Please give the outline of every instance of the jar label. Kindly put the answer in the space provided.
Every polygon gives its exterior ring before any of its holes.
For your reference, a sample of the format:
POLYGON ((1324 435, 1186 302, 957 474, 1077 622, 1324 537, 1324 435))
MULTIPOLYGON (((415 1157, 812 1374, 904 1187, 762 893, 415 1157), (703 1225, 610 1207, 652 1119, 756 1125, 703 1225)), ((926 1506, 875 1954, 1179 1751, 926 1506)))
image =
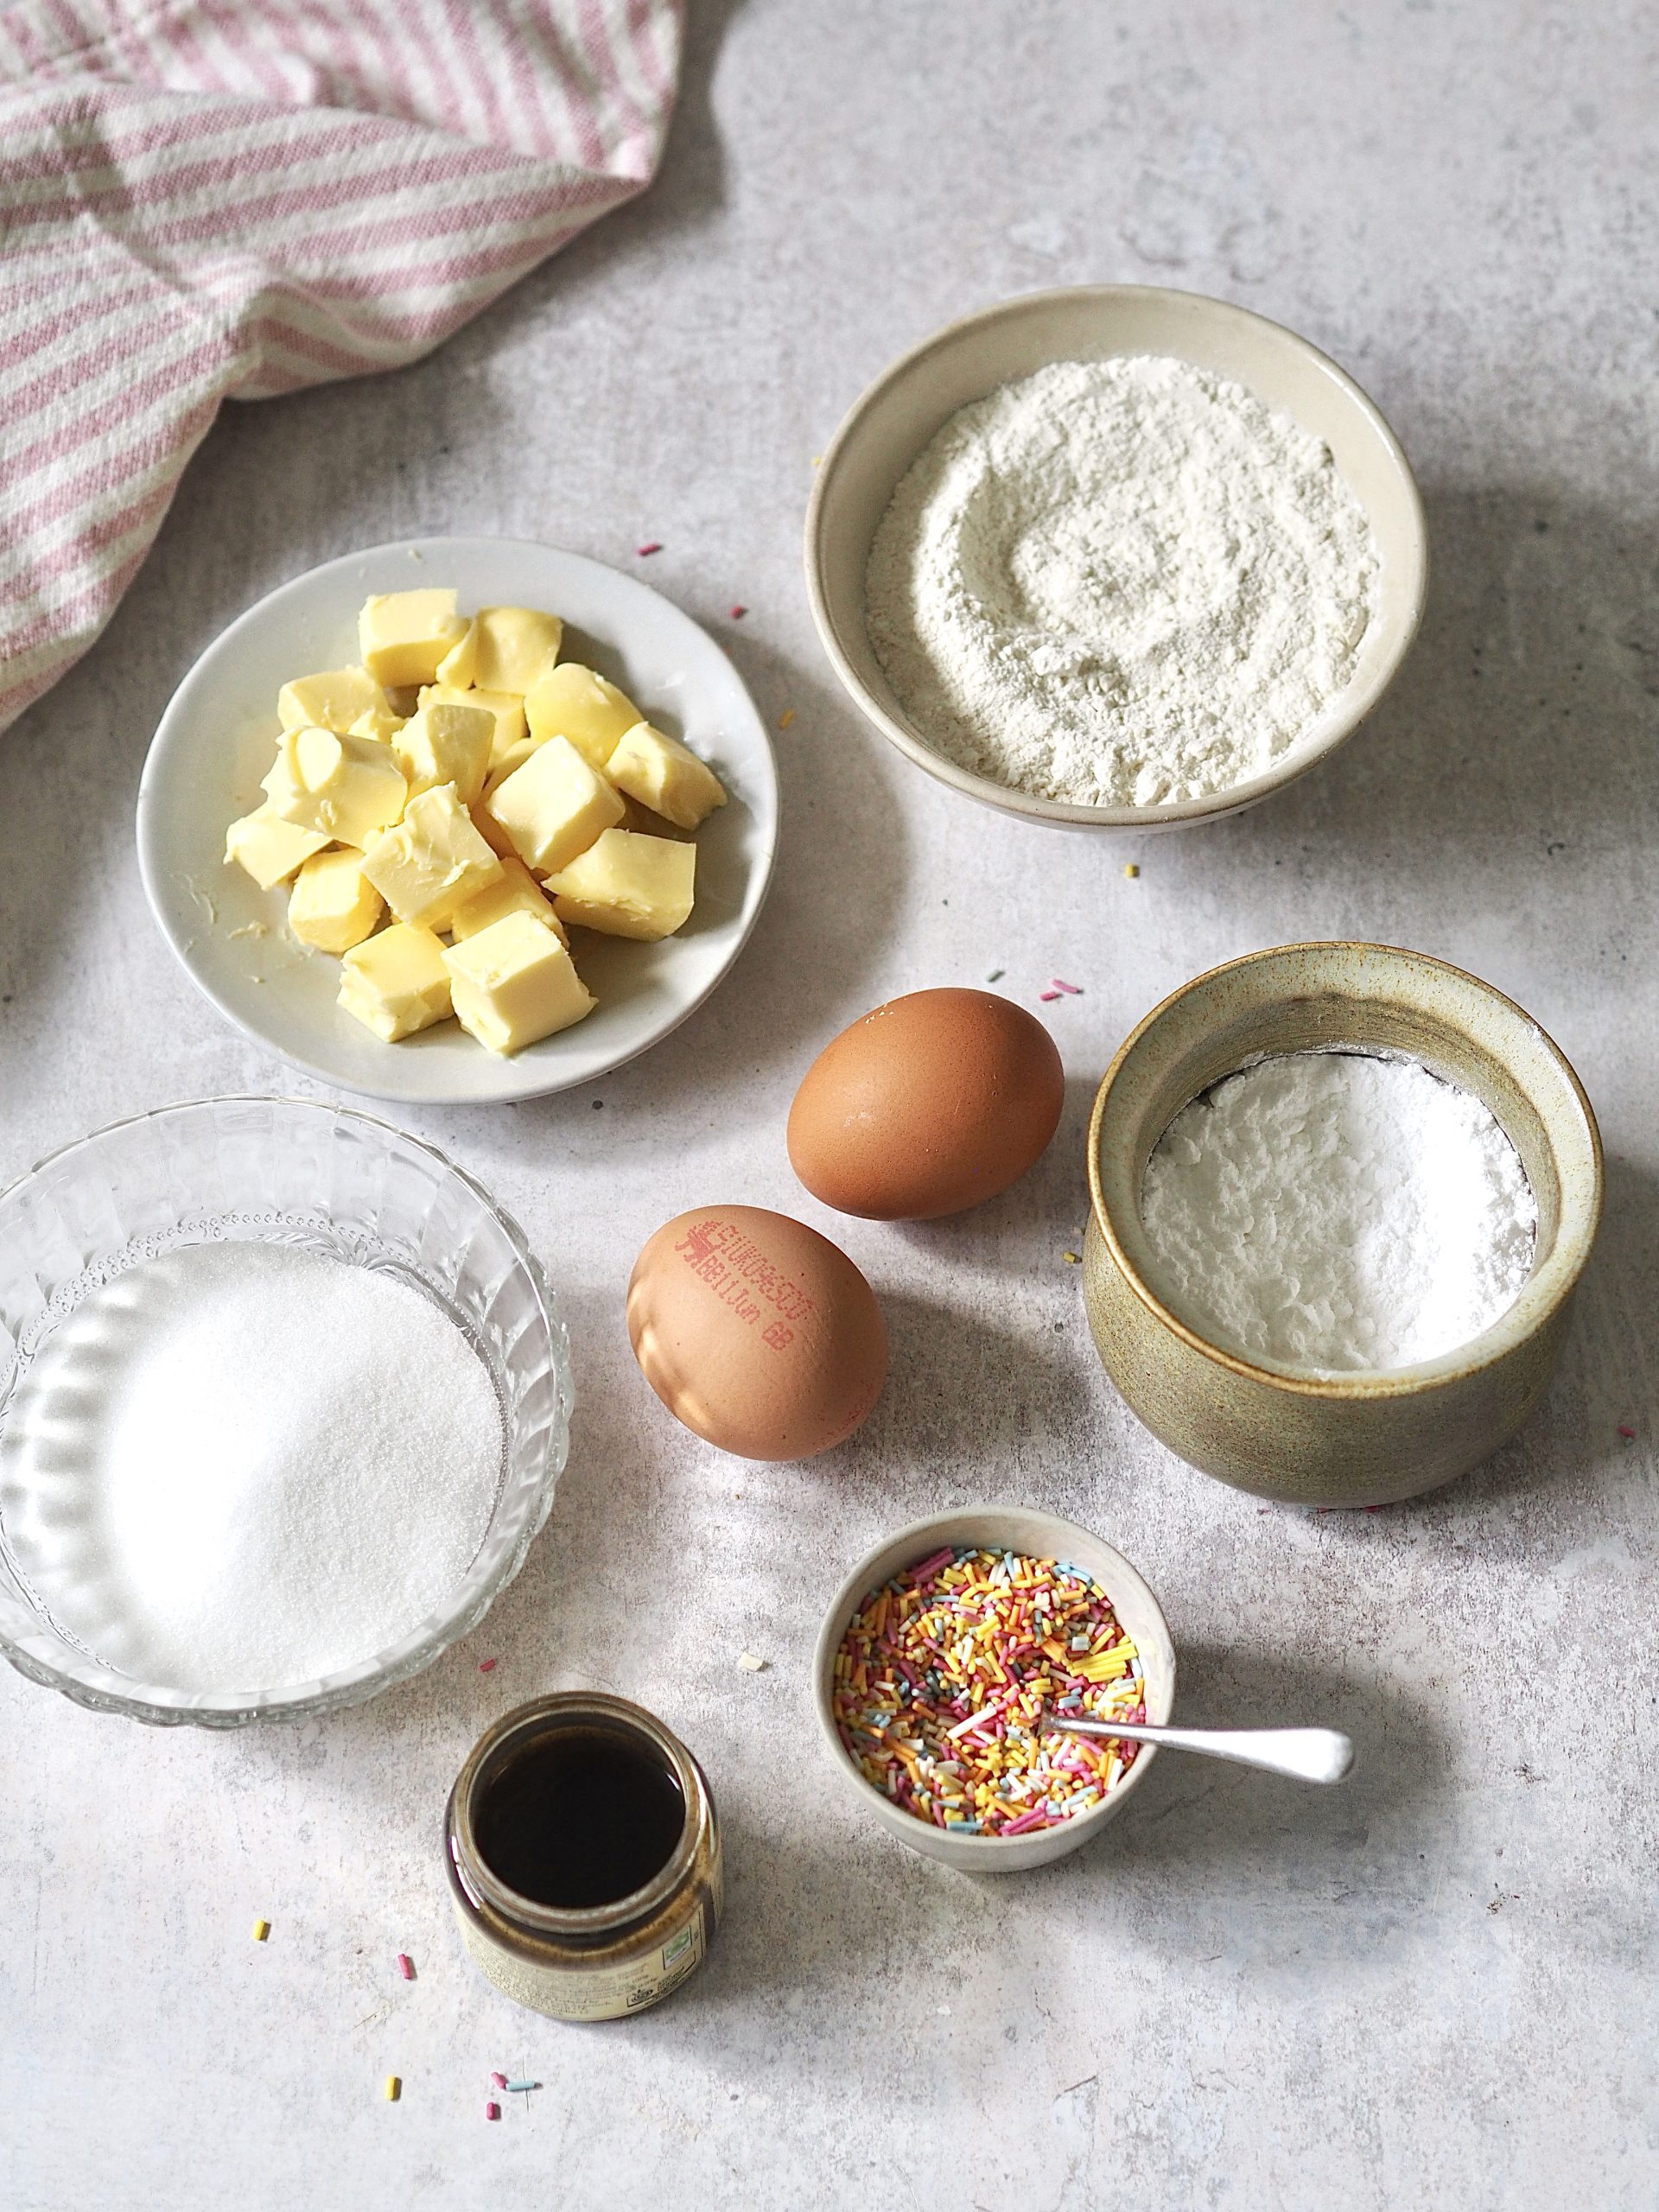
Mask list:
POLYGON ((458 1915, 469 1952, 491 1980, 514 2000, 554 2018, 579 2023, 620 2018, 650 2007, 671 1993, 700 1965, 707 1948, 706 1916, 702 1901, 694 1902, 684 1922, 661 1945, 626 1963, 607 1967, 565 1967, 531 1964, 490 1943, 464 1915, 458 1915))

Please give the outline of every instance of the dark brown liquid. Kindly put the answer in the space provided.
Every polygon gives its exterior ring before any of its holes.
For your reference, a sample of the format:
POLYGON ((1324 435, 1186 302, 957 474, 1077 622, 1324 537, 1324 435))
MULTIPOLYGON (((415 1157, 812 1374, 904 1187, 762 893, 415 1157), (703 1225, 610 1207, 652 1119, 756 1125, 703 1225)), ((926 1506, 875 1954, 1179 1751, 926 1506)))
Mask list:
POLYGON ((677 1781, 654 1747, 626 1733, 584 1727, 553 1729, 515 1755, 486 1783, 475 1803, 474 1826, 479 1852, 498 1879, 524 1897, 556 1909, 574 1910, 607 1905, 644 1886, 665 1866, 684 1834, 686 1807, 677 1781))

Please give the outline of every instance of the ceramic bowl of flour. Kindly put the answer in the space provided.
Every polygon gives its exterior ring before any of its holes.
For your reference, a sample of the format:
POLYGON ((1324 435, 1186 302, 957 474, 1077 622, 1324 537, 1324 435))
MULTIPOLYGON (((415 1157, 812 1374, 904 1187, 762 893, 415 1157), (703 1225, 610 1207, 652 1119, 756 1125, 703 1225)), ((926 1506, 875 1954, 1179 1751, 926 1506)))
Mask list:
POLYGON ((1593 1247, 1602 1201, 1602 1158, 1595 1115, 1567 1058, 1527 1014, 1486 982, 1421 954, 1371 944, 1304 944, 1254 954, 1202 975, 1154 1008, 1127 1039, 1098 1090, 1087 1141, 1092 1207, 1084 1253, 1084 1300, 1100 1358, 1132 1411, 1191 1465, 1255 1495, 1305 1505, 1357 1507, 1395 1502, 1433 1489, 1466 1471, 1511 1437, 1542 1398, 1560 1357, 1573 1293, 1593 1247), (1529 1263, 1516 1293, 1472 1338, 1402 1364, 1326 1372, 1221 1340, 1175 1308, 1166 1257, 1148 1230, 1147 1164, 1184 1111, 1227 1078, 1286 1055, 1357 1054, 1415 1065, 1484 1108, 1519 1158, 1536 1214, 1529 1263))
POLYGON ((1308 341, 1248 310, 1191 293, 1109 285, 1020 296, 950 325, 897 361, 854 404, 822 460, 805 524, 807 584, 821 639, 842 684, 863 713, 905 756, 946 786, 1008 814, 1060 826, 1142 830, 1179 827, 1243 810, 1306 772, 1351 736, 1384 695, 1421 621, 1428 567, 1422 507, 1405 454, 1373 403, 1308 341))

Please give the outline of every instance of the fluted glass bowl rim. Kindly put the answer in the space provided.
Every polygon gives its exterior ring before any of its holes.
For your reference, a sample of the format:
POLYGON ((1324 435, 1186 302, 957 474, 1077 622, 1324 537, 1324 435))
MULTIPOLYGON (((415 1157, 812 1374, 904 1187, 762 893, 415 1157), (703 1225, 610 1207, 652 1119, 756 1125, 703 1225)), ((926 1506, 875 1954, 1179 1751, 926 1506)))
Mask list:
POLYGON ((109 1688, 110 1670, 89 1661, 85 1670, 49 1662, 20 1646, 0 1621, 0 1656, 23 1677, 91 1711, 112 1713, 150 1725, 235 1728, 262 1719, 299 1720, 359 1704, 421 1672, 476 1627, 522 1569, 531 1545, 546 1522, 567 1455, 574 1392, 569 1334, 550 1283, 521 1225, 476 1177, 436 1145, 364 1109, 328 1100, 251 1091, 206 1095, 123 1116, 48 1152, 0 1187, 0 1212, 45 1173, 131 1128, 218 1108, 251 1106, 358 1124, 374 1138, 413 1148, 462 1184, 498 1224, 526 1275, 547 1333, 547 1357, 556 1385, 557 1405, 538 1485, 514 1541, 493 1575, 430 1632, 309 1685, 233 1704, 159 1703, 154 1695, 123 1694, 109 1688))

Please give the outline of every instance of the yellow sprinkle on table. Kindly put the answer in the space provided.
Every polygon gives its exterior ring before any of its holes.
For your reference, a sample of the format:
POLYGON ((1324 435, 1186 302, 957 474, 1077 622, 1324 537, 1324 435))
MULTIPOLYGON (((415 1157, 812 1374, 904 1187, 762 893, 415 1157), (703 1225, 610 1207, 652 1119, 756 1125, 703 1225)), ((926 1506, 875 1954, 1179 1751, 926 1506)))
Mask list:
POLYGON ((1062 1255, 1066 1263, 1074 1265, 1081 1263, 1081 1255, 1074 1251, 1067 1249, 1062 1255))
POLYGON ((400 2101, 402 2086, 401 2078, 393 2074, 385 2077, 384 2091, 385 2101, 395 2102, 400 2101))
POLYGON ((1131 861, 1125 865, 1123 873, 1126 878, 1132 879, 1139 878, 1141 871, 1138 864, 1131 861))
POLYGON ((796 717, 796 711, 792 707, 785 709, 780 717, 778 725, 779 731, 786 730, 791 724, 796 717))
POLYGON ((252 1929, 252 1941, 262 1943, 266 1941, 270 1934, 270 1923, 264 1918, 258 1918, 254 1922, 252 1929))

